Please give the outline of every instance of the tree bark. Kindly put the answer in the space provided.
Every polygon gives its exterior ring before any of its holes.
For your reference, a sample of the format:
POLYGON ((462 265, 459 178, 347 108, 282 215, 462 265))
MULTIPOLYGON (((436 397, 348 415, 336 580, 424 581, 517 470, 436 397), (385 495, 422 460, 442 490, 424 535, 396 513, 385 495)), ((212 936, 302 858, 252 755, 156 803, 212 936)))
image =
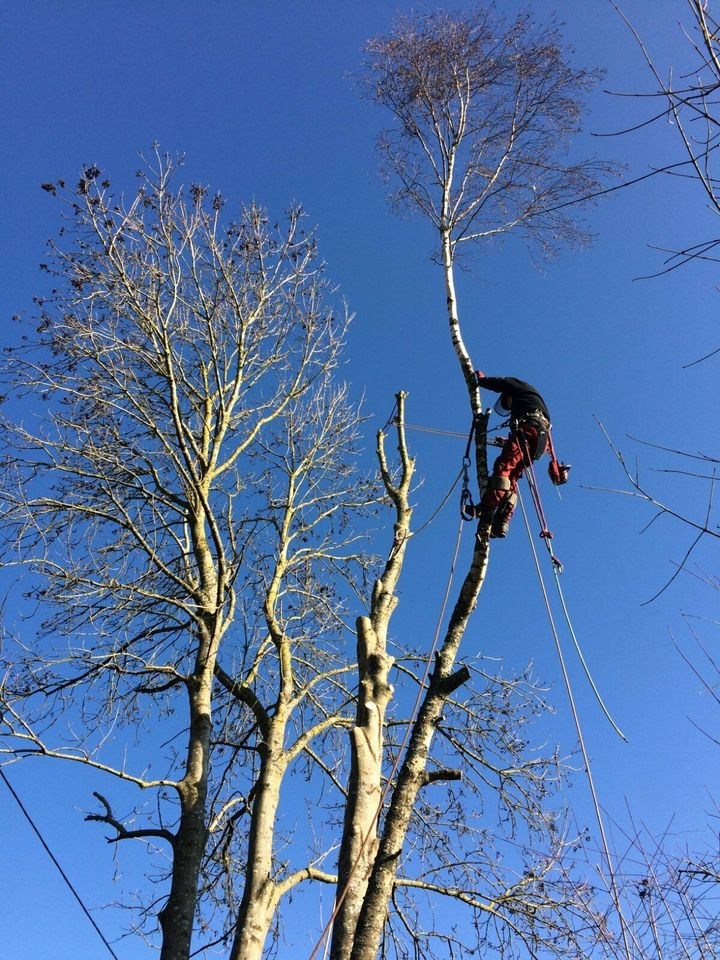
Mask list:
POLYGON ((286 764, 282 746, 285 734, 286 721, 281 707, 271 723, 267 739, 262 748, 261 766, 255 790, 248 841, 248 851, 243 894, 237 918, 235 935, 229 960, 260 960, 277 904, 277 888, 272 874, 274 830, 280 796, 280 788, 286 764))
POLYGON ((199 606, 202 611, 198 624, 198 645, 193 674, 188 680, 190 723, 185 775, 178 785, 181 807, 180 824, 173 843, 173 862, 170 894, 159 916, 162 932, 161 960, 187 960, 190 954, 200 870, 207 840, 206 810, 212 726, 212 692, 215 665, 221 632, 219 622, 221 615, 218 610, 218 574, 208 542, 204 509, 201 504, 208 494, 198 496, 194 514, 190 524, 193 538, 193 550, 199 576, 198 593, 199 606))
POLYGON ((368 879, 378 848, 377 827, 381 803, 385 712, 393 692, 387 678, 395 659, 387 655, 387 633, 391 617, 398 601, 394 592, 402 569, 412 513, 408 499, 414 464, 407 451, 404 432, 404 393, 399 393, 397 397, 397 433, 402 472, 399 484, 393 485, 385 460, 382 431, 378 436, 377 452, 385 487, 395 506, 394 541, 382 576, 374 586, 369 617, 359 617, 357 623, 357 641, 359 684, 356 723, 351 732, 351 767, 338 869, 337 899, 339 903, 334 923, 330 956, 332 960, 346 960, 350 955, 358 917, 366 891, 368 879))
POLYGON ((191 678, 190 710, 191 717, 186 774, 178 786, 181 806, 180 824, 174 838, 171 889, 165 905, 159 915, 162 932, 161 960, 184 960, 189 957, 193 928, 199 873, 207 837, 206 811, 208 763, 212 723, 210 702, 211 674, 210 679, 204 674, 199 681, 191 678))
POLYGON ((378 951, 392 891, 413 808, 419 791, 425 783, 425 769, 434 732, 442 712, 443 704, 454 688, 453 666, 469 617, 473 610, 485 576, 488 554, 486 539, 477 541, 471 566, 466 576, 451 618, 444 642, 436 657, 436 668, 412 731, 407 752, 399 773, 362 909, 359 917, 350 960, 374 960, 378 951))

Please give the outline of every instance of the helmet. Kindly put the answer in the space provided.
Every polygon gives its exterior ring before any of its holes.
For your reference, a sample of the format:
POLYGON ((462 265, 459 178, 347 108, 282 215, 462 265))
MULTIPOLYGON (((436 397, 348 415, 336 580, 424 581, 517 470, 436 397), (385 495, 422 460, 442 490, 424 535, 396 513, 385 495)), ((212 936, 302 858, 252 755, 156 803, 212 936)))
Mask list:
POLYGON ((512 404, 512 397, 508 394, 501 394, 498 398, 494 405, 494 409, 497 414, 505 418, 511 410, 512 404))

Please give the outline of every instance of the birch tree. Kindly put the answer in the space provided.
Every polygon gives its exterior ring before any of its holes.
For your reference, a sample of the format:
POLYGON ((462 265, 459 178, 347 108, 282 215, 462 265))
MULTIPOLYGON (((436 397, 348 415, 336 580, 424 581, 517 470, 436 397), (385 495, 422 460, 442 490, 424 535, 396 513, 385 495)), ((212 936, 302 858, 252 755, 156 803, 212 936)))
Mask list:
MULTIPOLYGON (((384 171, 392 184, 392 200, 420 215, 433 229, 443 273, 450 338, 465 385, 475 430, 477 477, 481 492, 486 480, 486 421, 472 361, 461 326, 454 279, 454 266, 461 251, 512 233, 522 238, 540 255, 550 255, 563 244, 585 242, 589 236, 574 217, 574 207, 596 191, 609 166, 593 160, 571 161, 566 152, 581 119, 583 93, 597 80, 597 73, 571 68, 556 29, 536 25, 528 15, 508 24, 492 10, 480 7, 468 16, 439 12, 398 19, 390 34, 369 41, 364 93, 390 113, 393 125, 381 135, 379 145, 384 171)), ((445 711, 467 700, 457 692, 471 677, 466 667, 456 668, 456 660, 488 570, 489 544, 479 527, 473 551, 428 680, 377 840, 377 852, 371 865, 366 854, 351 857, 352 839, 346 828, 342 859, 356 863, 355 875, 341 881, 350 890, 339 911, 331 954, 334 960, 369 960, 378 954, 394 893, 401 882, 399 871, 423 788, 436 780, 453 780, 453 770, 428 768, 445 711)), ((484 863, 455 888, 457 897, 495 916, 500 932, 495 947, 512 952, 520 942, 557 950, 563 937, 573 937, 573 923, 563 919, 563 908, 571 911, 583 898, 544 898, 546 868, 530 869, 518 887, 510 884, 497 900, 466 893, 486 884, 493 871, 484 863), (541 900, 530 908, 528 898, 539 892, 541 900)), ((482 756, 486 743, 479 733, 471 750, 457 750, 463 758, 482 756)), ((521 806, 527 824, 537 824, 533 804, 521 806)), ((441 887, 428 883, 425 890, 438 892, 441 887)))

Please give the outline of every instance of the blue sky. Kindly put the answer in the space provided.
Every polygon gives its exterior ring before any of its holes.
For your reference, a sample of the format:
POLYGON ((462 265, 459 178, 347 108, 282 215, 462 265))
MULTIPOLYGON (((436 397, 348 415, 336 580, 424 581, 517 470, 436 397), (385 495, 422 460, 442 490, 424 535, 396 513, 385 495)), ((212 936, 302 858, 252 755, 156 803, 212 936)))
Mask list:
MULTIPOLYGON (((46 239, 57 230, 57 207, 38 185, 49 179, 75 176, 83 162, 94 162, 131 191, 139 153, 156 140, 168 151, 187 154, 186 179, 211 184, 233 201, 257 199, 276 216, 294 200, 301 200, 317 230, 329 273, 356 314, 345 374, 371 417, 367 437, 387 417, 395 390, 409 390, 408 421, 462 432, 468 428, 464 393, 447 337, 442 274, 429 258, 433 239, 423 222, 398 220, 387 207, 376 167, 373 142, 386 117, 358 98, 349 75, 359 70, 363 41, 387 29, 396 11, 410 11, 411 3, 281 2, 56 2, 33 0, 0 11, 0 175, 3 189, 1 319, 4 342, 13 336, 8 317, 32 311, 31 297, 44 289, 38 266, 46 239)), ((714 618, 717 595, 687 574, 655 603, 641 606, 662 585, 690 542, 690 535, 666 519, 639 536, 650 515, 631 499, 588 490, 622 485, 622 475, 592 417, 597 415, 632 461, 637 453, 647 481, 701 519, 707 490, 651 474, 665 459, 629 442, 626 433, 693 450, 714 451, 717 360, 684 370, 682 366, 717 345, 715 276, 709 267, 692 266, 651 282, 635 278, 661 269, 662 255, 649 247, 679 245, 711 237, 714 225, 698 189, 677 179, 655 178, 598 204, 587 216, 598 240, 587 250, 566 252, 539 270, 513 239, 474 260, 458 279, 461 320, 474 361, 488 373, 519 376, 539 386, 552 409, 558 453, 575 465, 561 502, 547 482, 544 494, 575 625, 604 696, 632 741, 628 747, 614 739, 574 668, 579 701, 602 801, 613 817, 623 820, 625 802, 655 830, 669 822, 691 845, 707 823, 708 793, 717 795, 717 748, 690 725, 688 715, 707 730, 717 729, 718 712, 672 648, 669 633, 693 649, 679 611, 714 618)), ((553 683, 556 713, 543 732, 568 752, 576 740, 519 516, 507 541, 493 548, 492 569, 463 651, 504 657, 510 669, 533 659, 538 675, 553 683)), ((0 790, 0 810, 4 826, 0 868, 16 895, 2 897, 3 956, 101 957, 102 945, 70 899, 8 795, 0 790)), ((92 785, 54 766, 12 767, 13 779, 90 906, 112 900, 113 852, 82 818, 92 785)), ((640 54, 609 3, 599 0, 530 1, 539 16, 556 10, 580 65, 605 67, 604 89, 625 91, 651 88, 640 54)), ((589 98, 589 120, 578 150, 620 160, 629 178, 681 157, 673 129, 665 124, 617 139, 591 137, 630 126, 646 115, 647 104, 598 91, 589 98)), ((444 583, 457 517, 449 507, 409 554, 394 630, 398 636, 432 630, 444 583)), ((460 466, 463 442, 416 433, 411 437, 423 483, 416 496, 418 523, 434 509, 460 466)), ((677 22, 685 14, 683 0, 628 0, 623 4, 661 65, 677 62, 685 50, 677 22)), ((583 783, 578 781, 571 796, 581 822, 591 820, 583 783)), ((124 852, 117 871, 132 884, 136 860, 124 852)), ((97 919, 113 936, 125 918, 100 912, 97 919)), ((145 955, 141 945, 125 942, 116 948, 123 960, 145 955)), ((697 550, 697 569, 713 570, 710 543, 697 550)), ((704 639, 717 644, 717 627, 699 622, 704 639)))

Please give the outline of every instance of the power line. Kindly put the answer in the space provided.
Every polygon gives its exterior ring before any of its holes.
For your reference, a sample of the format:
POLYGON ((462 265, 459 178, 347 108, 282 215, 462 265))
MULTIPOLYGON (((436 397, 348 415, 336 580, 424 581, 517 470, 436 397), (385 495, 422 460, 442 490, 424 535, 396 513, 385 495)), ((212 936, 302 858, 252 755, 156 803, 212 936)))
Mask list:
POLYGON ((50 848, 15 790, 0 767, 0 776, 4 782, 17 804, 64 881, 114 960, 119 960, 115 952, 91 915, 80 896, 50 848))

